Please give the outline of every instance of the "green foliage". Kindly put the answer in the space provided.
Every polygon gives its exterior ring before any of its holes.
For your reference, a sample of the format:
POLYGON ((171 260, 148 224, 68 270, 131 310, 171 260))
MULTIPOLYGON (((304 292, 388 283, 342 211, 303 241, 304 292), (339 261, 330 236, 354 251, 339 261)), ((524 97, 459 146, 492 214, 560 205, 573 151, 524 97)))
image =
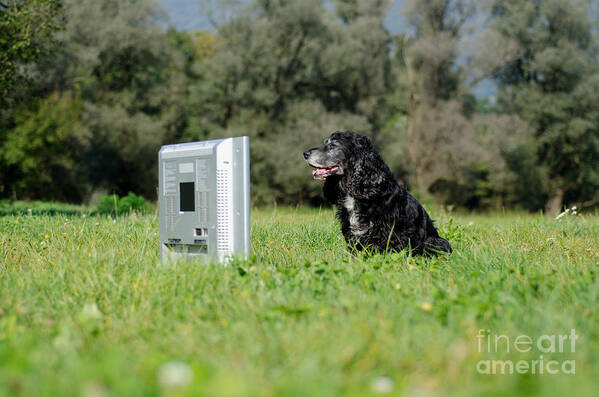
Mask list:
POLYGON ((497 107, 502 112, 516 114, 529 123, 534 130, 539 147, 536 155, 538 164, 546 170, 546 177, 543 181, 543 188, 539 193, 545 200, 545 210, 554 213, 561 210, 563 203, 580 202, 595 198, 599 187, 599 171, 595 165, 599 160, 599 119, 596 105, 599 100, 599 72, 592 42, 593 25, 587 14, 590 2, 583 0, 566 2, 547 0, 535 5, 528 1, 494 2, 492 27, 506 41, 512 42, 518 54, 496 73, 501 88, 497 107))
POLYGON ((13 177, 0 182, 2 195, 20 198, 44 198, 78 202, 87 200, 93 191, 102 190, 125 194, 131 190, 149 197, 154 195, 156 182, 156 154, 161 144, 175 139, 182 134, 183 125, 182 74, 177 55, 167 44, 166 39, 157 22, 163 14, 152 0, 100 2, 85 0, 65 2, 62 9, 64 28, 57 37, 60 47, 33 67, 31 73, 44 97, 40 101, 34 97, 11 114, 11 119, 0 127, 0 146, 5 139, 4 166, 13 177), (62 111, 67 98, 74 98, 69 115, 62 111), (62 102, 54 109, 55 96, 62 102), (48 144, 44 140, 52 140, 49 148, 41 147, 48 144), (33 104, 42 103, 38 111, 33 104))
POLYGON ((408 77, 405 84, 410 93, 409 102, 409 123, 405 137, 404 168, 407 172, 410 184, 421 197, 433 193, 440 201, 463 205, 477 200, 472 189, 472 175, 481 164, 500 160, 488 152, 477 137, 471 118, 473 108, 471 95, 463 88, 466 75, 463 63, 459 62, 459 44, 465 34, 466 25, 476 12, 476 3, 465 0, 436 0, 432 1, 408 0, 403 8, 406 18, 415 32, 414 38, 405 45, 405 71, 408 77))
POLYGON ((82 201, 87 195, 85 181, 79 165, 83 160, 81 155, 87 148, 89 141, 89 134, 80 122, 83 105, 80 97, 67 93, 61 96, 55 94, 41 100, 34 106, 20 106, 15 113, 15 127, 4 142, 0 142, 0 163, 4 163, 9 171, 5 182, 12 187, 12 192, 16 197, 43 198, 66 201, 82 201))
POLYGON ((23 76, 18 73, 19 66, 35 61, 42 53, 48 50, 53 34, 60 28, 55 18, 61 7, 61 2, 57 0, 4 0, 0 5, 0 106, 6 106, 11 96, 11 91, 18 79, 23 76))
POLYGON ((136 195, 130 191, 126 196, 120 197, 116 194, 106 195, 100 198, 100 203, 97 210, 99 214, 108 214, 113 216, 128 215, 134 212, 139 213, 144 213, 148 211, 149 207, 147 201, 141 196, 136 195))
POLYGON ((185 263, 169 266, 160 264, 157 240, 158 218, 133 214, 116 220, 103 216, 0 216, 0 395, 59 395, 106 394, 111 395, 376 396, 376 380, 385 375, 393 381, 391 395, 409 395, 416 391, 432 395, 535 396, 594 395, 598 385, 599 353, 596 304, 599 221, 596 216, 564 217, 558 220, 542 216, 512 213, 481 216, 453 215, 431 211, 443 235, 449 237, 456 251, 450 256, 432 259, 410 258, 400 255, 351 256, 346 250, 333 211, 278 208, 252 212, 252 258, 227 266, 185 263), (479 352, 477 334, 482 329, 510 337, 567 334, 573 327, 579 336, 574 353, 542 353, 533 345, 530 352, 507 351, 502 341, 498 353, 479 352), (475 368, 479 360, 539 360, 541 353, 546 361, 576 359, 576 375, 480 375, 475 368), (173 362, 193 375, 177 388, 163 375, 173 362))

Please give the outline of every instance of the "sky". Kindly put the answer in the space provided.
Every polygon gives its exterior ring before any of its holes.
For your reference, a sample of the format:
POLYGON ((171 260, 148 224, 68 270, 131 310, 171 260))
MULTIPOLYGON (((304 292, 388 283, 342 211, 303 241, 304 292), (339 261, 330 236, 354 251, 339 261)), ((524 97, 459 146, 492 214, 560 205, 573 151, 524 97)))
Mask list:
POLYGON ((170 22, 177 30, 184 30, 188 31, 195 30, 203 30, 211 28, 210 24, 206 18, 201 14, 201 2, 198 0, 157 0, 158 3, 165 9, 169 16, 170 22))

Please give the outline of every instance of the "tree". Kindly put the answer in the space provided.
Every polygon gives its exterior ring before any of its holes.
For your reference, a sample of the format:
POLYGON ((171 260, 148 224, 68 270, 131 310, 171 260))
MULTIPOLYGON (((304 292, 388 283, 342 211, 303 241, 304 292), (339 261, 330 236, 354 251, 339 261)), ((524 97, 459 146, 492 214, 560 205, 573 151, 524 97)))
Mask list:
POLYGON ((59 28, 56 17, 61 7, 61 2, 57 0, 6 0, 0 3, 0 106, 4 107, 11 98, 11 91, 18 79, 23 77, 18 72, 19 66, 35 61, 39 55, 47 50, 54 34, 59 28))
POLYGON ((64 50, 51 59, 55 73, 49 82, 57 90, 80 90, 84 106, 80 121, 90 132, 93 144, 86 156, 86 163, 79 165, 86 168, 89 182, 93 189, 106 190, 122 195, 130 191, 149 197, 155 197, 156 175, 155 158, 160 145, 177 138, 185 127, 183 122, 185 88, 184 63, 181 54, 170 47, 159 23, 166 16, 153 0, 101 1, 80 0, 67 2, 65 9, 66 22, 64 30, 59 36, 64 50))
POLYGON ((89 192, 84 173, 79 164, 83 162, 82 154, 88 149, 90 134, 81 124, 79 120, 83 105, 80 97, 68 93, 62 96, 54 95, 39 101, 35 106, 20 106, 17 110, 15 117, 16 126, 0 147, 0 163, 5 163, 7 183, 10 187, 10 192, 15 198, 48 199, 66 201, 82 201, 89 192))
POLYGON ((542 170, 542 196, 545 202, 544 207, 548 213, 557 213, 565 203, 576 204, 598 200, 599 178, 599 125, 597 105, 599 101, 599 76, 592 44, 592 26, 587 14, 589 2, 585 0, 575 0, 567 2, 556 0, 531 1, 521 0, 497 0, 492 2, 492 37, 508 44, 512 54, 494 75, 499 84, 498 111, 517 115, 529 123, 534 130, 538 146, 536 153, 537 161, 542 170))
POLYGON ((473 126, 464 113, 465 104, 471 95, 463 89, 464 72, 457 61, 459 54, 458 46, 466 23, 475 13, 475 3, 467 0, 410 0, 405 4, 404 13, 415 31, 414 38, 407 45, 405 51, 405 62, 409 78, 408 89, 410 93, 409 108, 409 122, 406 139, 406 168, 411 170, 411 181, 418 193, 424 195, 450 185, 460 186, 465 183, 468 170, 485 158, 484 151, 476 140, 473 126))
POLYGON ((376 136, 387 116, 386 98, 392 87, 389 77, 389 33, 383 28, 384 6, 374 9, 365 6, 374 2, 361 0, 352 3, 351 18, 343 11, 331 11, 319 0, 296 2, 276 0, 251 2, 245 10, 217 27, 218 46, 214 57, 198 62, 197 69, 201 77, 192 89, 191 121, 187 136, 191 139, 249 134, 252 139, 252 170, 253 196, 259 202, 316 200, 320 187, 309 179, 309 170, 297 165, 304 147, 317 144, 335 129, 350 128, 376 136))
POLYGON ((65 175, 76 175, 81 189, 65 188, 59 196, 50 190, 46 190, 46 198, 57 198, 68 201, 87 199, 94 190, 109 191, 122 195, 131 191, 155 198, 156 175, 155 158, 160 145, 180 138, 185 127, 185 85, 184 64, 181 53, 170 47, 159 23, 164 14, 153 0, 102 1, 86 0, 71 0, 62 2, 61 14, 64 27, 55 37, 58 44, 54 50, 28 67, 27 72, 36 88, 29 99, 29 108, 12 114, 12 120, 0 134, 0 147, 4 141, 7 154, 2 165, 15 177, 3 183, 3 196, 17 190, 22 197, 41 198, 44 190, 38 188, 35 172, 45 169, 55 169, 51 148, 44 157, 33 146, 27 151, 28 140, 22 137, 37 137, 43 142, 46 136, 54 141, 62 141, 54 136, 75 136, 85 130, 87 144, 58 155, 65 175), (55 114, 51 112, 53 103, 63 104, 66 98, 77 98, 69 112, 55 114), (25 165, 35 161, 40 170, 28 169, 25 165), (32 119, 26 123, 25 114, 32 119))

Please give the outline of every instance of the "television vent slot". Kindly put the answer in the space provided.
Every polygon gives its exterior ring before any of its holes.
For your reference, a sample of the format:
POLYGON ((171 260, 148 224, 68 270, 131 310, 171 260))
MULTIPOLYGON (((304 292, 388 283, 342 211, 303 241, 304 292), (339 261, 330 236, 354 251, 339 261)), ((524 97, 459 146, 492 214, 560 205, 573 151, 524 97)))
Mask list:
POLYGON ((177 196, 177 163, 172 161, 163 163, 163 195, 167 197, 170 196, 177 196))
POLYGON ((230 226, 231 219, 230 214, 232 202, 231 193, 231 170, 225 170, 217 170, 217 182, 216 180, 217 189, 217 250, 223 252, 227 252, 231 250, 231 242, 229 238, 231 225, 230 226))
POLYGON ((165 197, 166 223, 166 229, 167 233, 172 232, 174 229, 177 216, 177 198, 169 196, 165 197))
POLYGON ((208 193, 209 192, 201 191, 197 193, 198 200, 197 198, 199 208, 197 212, 198 214, 198 219, 199 223, 209 223, 208 214, 209 200, 208 193))

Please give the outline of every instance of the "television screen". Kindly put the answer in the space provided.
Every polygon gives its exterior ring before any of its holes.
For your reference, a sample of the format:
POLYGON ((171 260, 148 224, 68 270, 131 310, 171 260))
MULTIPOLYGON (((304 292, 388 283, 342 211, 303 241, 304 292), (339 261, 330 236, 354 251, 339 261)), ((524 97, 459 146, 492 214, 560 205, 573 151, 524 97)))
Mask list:
POLYGON ((184 182, 180 184, 180 212, 195 212, 194 182, 184 182))

